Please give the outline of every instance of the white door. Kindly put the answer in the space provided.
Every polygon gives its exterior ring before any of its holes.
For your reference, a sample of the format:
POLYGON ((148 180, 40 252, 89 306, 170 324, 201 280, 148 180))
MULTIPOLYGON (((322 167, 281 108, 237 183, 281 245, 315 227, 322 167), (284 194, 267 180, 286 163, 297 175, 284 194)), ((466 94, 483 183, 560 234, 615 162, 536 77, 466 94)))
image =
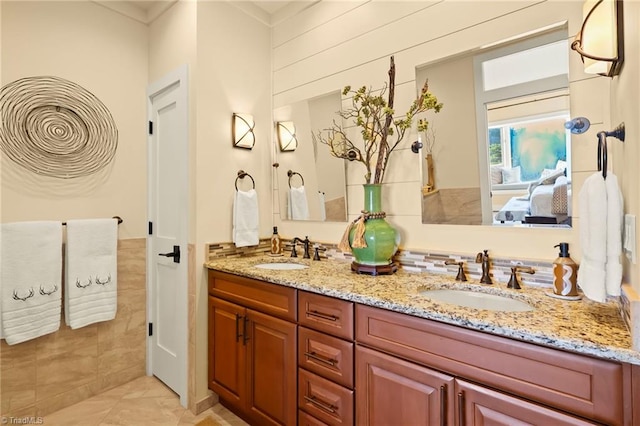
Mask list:
POLYGON ((148 91, 149 135, 148 155, 149 163, 149 198, 148 203, 149 233, 147 249, 148 295, 148 313, 149 329, 147 373, 157 377, 180 395, 181 404, 186 407, 187 401, 188 287, 187 249, 188 237, 188 155, 187 68, 185 66, 149 86, 148 91))

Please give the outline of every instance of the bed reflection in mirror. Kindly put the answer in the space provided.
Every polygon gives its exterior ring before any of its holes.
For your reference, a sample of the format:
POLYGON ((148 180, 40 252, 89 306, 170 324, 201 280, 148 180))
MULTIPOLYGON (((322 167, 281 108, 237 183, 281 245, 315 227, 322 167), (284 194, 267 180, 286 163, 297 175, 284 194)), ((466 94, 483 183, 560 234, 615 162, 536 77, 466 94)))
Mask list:
POLYGON ((330 127, 333 121, 341 118, 336 114, 341 108, 341 97, 340 90, 324 95, 274 109, 274 121, 293 123, 298 144, 294 151, 283 151, 277 148, 276 160, 279 165, 276 171, 279 191, 278 200, 282 220, 301 220, 347 222, 346 182, 345 161, 331 156, 326 146, 316 143, 311 135, 330 127))
POLYGON ((436 224, 567 227, 571 225, 571 147, 570 132, 563 126, 570 117, 568 79, 568 45, 566 28, 442 60, 417 69, 416 85, 420 88, 427 78, 430 86, 436 89, 445 106, 438 116, 429 117, 432 129, 421 136, 424 145, 423 153, 422 223, 436 224))

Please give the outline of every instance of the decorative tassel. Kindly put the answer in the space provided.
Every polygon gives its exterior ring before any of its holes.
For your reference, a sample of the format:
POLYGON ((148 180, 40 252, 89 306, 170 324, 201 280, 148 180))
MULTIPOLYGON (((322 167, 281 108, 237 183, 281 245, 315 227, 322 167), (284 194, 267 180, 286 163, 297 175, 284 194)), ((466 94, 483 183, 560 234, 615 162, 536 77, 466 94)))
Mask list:
POLYGON ((344 252, 351 253, 353 248, 366 248, 367 246, 366 242, 364 238, 365 228, 365 221, 369 218, 369 214, 365 211, 362 211, 362 213, 357 219, 350 223, 348 225, 337 248, 344 252), (353 242, 351 245, 349 242, 349 236, 351 230, 355 225, 355 230, 353 242))
POLYGON ((338 245, 338 249, 346 253, 351 253, 352 251, 349 242, 349 237, 350 231, 354 223, 350 222, 347 226, 347 227, 343 235, 339 244, 338 245))
POLYGON ((364 238, 365 228, 365 223, 367 219, 367 215, 365 212, 360 216, 355 225, 356 229, 355 229, 353 241, 352 248, 366 248, 367 244, 364 238))

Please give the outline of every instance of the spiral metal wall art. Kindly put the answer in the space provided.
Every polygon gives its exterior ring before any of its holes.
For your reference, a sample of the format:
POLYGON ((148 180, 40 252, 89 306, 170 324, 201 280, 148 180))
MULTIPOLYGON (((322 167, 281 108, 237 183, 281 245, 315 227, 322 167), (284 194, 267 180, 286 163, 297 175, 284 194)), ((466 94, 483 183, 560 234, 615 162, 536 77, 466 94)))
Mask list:
POLYGON ((118 141, 118 132, 111 113, 97 97, 79 85, 61 78, 49 76, 39 76, 19 79, 0 88, 0 147, 6 156, 17 164, 39 175, 65 179, 75 178, 92 174, 105 167, 114 158, 118 141))

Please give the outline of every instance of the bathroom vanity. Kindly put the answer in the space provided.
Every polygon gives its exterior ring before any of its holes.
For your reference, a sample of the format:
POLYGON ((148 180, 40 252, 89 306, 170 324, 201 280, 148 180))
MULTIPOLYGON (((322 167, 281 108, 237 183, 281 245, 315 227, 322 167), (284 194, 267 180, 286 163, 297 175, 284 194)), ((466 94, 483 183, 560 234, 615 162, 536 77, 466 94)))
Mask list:
POLYGON ((543 289, 506 290, 503 283, 478 288, 528 303, 534 309, 524 312, 486 311, 435 302, 422 294, 425 289, 446 288, 478 290, 474 284, 459 285, 449 277, 400 271, 392 276, 374 277, 350 273, 348 263, 333 261, 314 262, 295 260, 303 269, 256 269, 267 257, 251 257, 208 261, 209 275, 209 388, 219 395, 222 403, 252 424, 311 425, 391 424, 460 425, 528 422, 533 424, 576 425, 589 424, 640 425, 640 353, 630 350, 630 338, 614 305, 589 302, 564 302, 546 296, 543 289))

